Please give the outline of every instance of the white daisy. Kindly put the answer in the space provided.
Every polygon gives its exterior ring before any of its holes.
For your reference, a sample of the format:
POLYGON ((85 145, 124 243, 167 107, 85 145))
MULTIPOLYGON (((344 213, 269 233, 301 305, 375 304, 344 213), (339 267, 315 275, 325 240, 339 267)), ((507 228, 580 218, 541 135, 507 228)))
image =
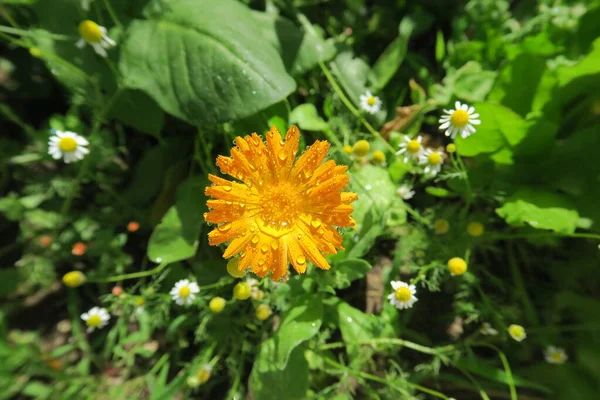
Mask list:
POLYGON ((84 11, 89 11, 90 9, 90 3, 94 1, 95 0, 81 0, 81 6, 84 11))
POLYGON ((106 28, 90 20, 85 20, 79 24, 79 32, 81 37, 75 45, 79 48, 83 48, 86 43, 90 44, 94 49, 97 54, 103 57, 107 56, 106 49, 116 45, 115 41, 108 37, 106 28))
POLYGON ((392 281, 391 285, 394 291, 394 292, 389 295, 388 298, 391 304, 395 307, 401 310, 411 308, 418 299, 415 295, 416 293, 416 289, 414 285, 410 285, 404 282, 400 281, 392 281))
POLYGON ((524 327, 520 325, 512 324, 507 329, 509 334, 515 341, 520 342, 524 340, 527 336, 524 327))
POLYGON ((492 327, 490 323, 485 322, 480 329, 481 334, 486 335, 494 336, 498 334, 498 331, 492 327))
POLYGON ((441 130, 445 130, 445 135, 450 136, 453 140, 459 132, 462 138, 466 138, 477 131, 476 130, 473 125, 478 125, 482 122, 478 119, 480 115, 475 113, 475 108, 466 104, 462 104, 458 101, 456 101, 454 110, 444 110, 445 115, 442 116, 439 120, 441 130))
POLYGON ((380 111, 382 103, 379 97, 373 95, 368 89, 366 93, 360 96, 360 105, 362 109, 371 114, 374 114, 380 111))
POLYGON ((422 144, 422 137, 418 135, 417 139, 404 135, 402 141, 399 145, 400 149, 396 154, 399 155, 404 154, 404 163, 408 162, 410 158, 417 159, 423 154, 424 150, 422 144))
POLYGON ((568 356, 563 348, 552 346, 548 346, 544 352, 544 357, 547 362, 553 364, 564 364, 568 360, 568 356))
POLYGON ((199 293, 200 289, 196 282, 191 282, 187 278, 182 280, 178 281, 170 292, 173 300, 179 305, 189 305, 193 302, 195 298, 195 294, 199 293))
POLYGON ((443 152, 434 151, 430 149, 426 149, 419 157, 419 164, 425 164, 424 173, 426 174, 430 174, 434 176, 440 172, 443 161, 443 152))
POLYGON ((413 189, 412 185, 408 184, 402 184, 396 191, 397 195, 401 197, 402 199, 406 200, 410 199, 414 196, 415 192, 413 189))
POLYGON ((54 159, 58 159, 63 158, 65 163, 71 163, 82 159, 89 153, 89 149, 85 148, 90 144, 87 140, 81 136, 73 132, 65 131, 67 132, 52 130, 53 134, 49 139, 48 152, 54 159))
POLYGON ((87 326, 87 331, 90 332, 94 331, 96 328, 99 329, 105 327, 110 319, 110 315, 105 308, 94 307, 87 312, 81 315, 81 319, 85 321, 87 326))

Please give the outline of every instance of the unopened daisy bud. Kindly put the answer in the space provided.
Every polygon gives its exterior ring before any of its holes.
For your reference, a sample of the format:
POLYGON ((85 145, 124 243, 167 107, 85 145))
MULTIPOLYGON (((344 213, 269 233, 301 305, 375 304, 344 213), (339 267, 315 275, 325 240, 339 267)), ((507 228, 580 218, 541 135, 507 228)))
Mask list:
POLYGON ((246 282, 240 282, 235 285, 235 286, 233 290, 233 295, 236 299, 241 300, 245 300, 249 298, 251 294, 251 289, 250 285, 246 282))
POLYGON ((451 143, 446 146, 446 151, 449 153, 455 153, 457 149, 455 144, 451 143))
POLYGON ((385 162, 386 160, 386 158, 385 153, 379 150, 375 151, 374 151, 372 155, 372 161, 377 164, 381 164, 385 162))
POLYGON ((239 257, 235 257, 235 258, 230 259, 227 264, 227 271, 231 276, 235 278, 239 278, 245 276, 246 274, 246 270, 239 270, 238 268, 240 259, 239 257))
POLYGON ((482 235, 483 234, 485 229, 483 224, 479 222, 472 222, 467 225, 467 226, 466 230, 469 235, 474 237, 478 237, 482 235))
POLYGON ((524 327, 520 325, 512 324, 507 329, 509 334, 515 341, 520 342, 524 340, 527 336, 524 327))
POLYGON ((72 254, 76 256, 82 256, 86 253, 87 249, 87 245, 85 243, 81 242, 78 242, 74 244, 72 248, 72 254))
POLYGON ((140 227, 140 225, 139 223, 135 221, 130 221, 127 226, 127 230, 132 233, 138 231, 140 227))
POLYGON ((199 386, 201 383, 200 384, 200 379, 196 376, 189 376, 186 381, 187 385, 191 388, 195 388, 199 386))
POLYGON ((112 292, 111 293, 115 296, 119 296, 123 293, 123 289, 122 286, 116 286, 112 288, 112 292))
POLYGON ((468 266, 465 260, 459 257, 455 257, 450 259, 447 263, 447 265, 450 271, 451 275, 460 275, 464 274, 467 270, 468 266))
POLYGON ((352 154, 352 146, 348 145, 344 145, 342 149, 344 153, 348 154, 348 155, 352 154))
POLYGON ((251 293, 252 300, 253 299, 257 301, 262 301, 264 298, 264 291, 261 290, 256 288, 252 288, 251 293))
POLYGON ((214 313, 218 313, 222 312, 225 306, 226 302, 225 298, 219 297, 215 297, 210 300, 209 305, 210 310, 214 313))
POLYGON ((197 374, 197 376, 200 382, 200 384, 204 384, 205 383, 210 379, 211 375, 212 367, 209 365, 205 365, 200 368, 200 369, 197 374))
POLYGON ((272 313, 272 311, 269 305, 265 304, 261 304, 256 307, 256 313, 255 311, 256 318, 260 320, 261 321, 263 321, 269 318, 269 317, 272 313))
POLYGON ((441 235, 447 233, 450 227, 450 226, 449 222, 445 219, 436 219, 434 222, 433 226, 435 234, 441 235))
POLYGON ((363 157, 367 155, 370 149, 370 145, 368 141, 364 140, 359 140, 354 144, 352 148, 352 152, 357 156, 359 157, 363 157))
POLYGON ((45 235, 40 237, 39 242, 42 247, 47 247, 51 244, 53 240, 51 236, 47 235, 45 235))
POLYGON ((62 279, 64 284, 69 287, 73 288, 77 287, 81 285, 85 282, 85 276, 82 272, 78 271, 72 271, 65 274, 62 279))

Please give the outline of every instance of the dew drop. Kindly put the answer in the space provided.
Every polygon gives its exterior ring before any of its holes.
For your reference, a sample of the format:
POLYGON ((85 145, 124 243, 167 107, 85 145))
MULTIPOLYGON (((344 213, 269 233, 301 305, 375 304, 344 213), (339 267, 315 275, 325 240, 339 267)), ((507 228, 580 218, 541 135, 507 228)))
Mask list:
POLYGON ((259 241, 259 237, 258 235, 254 235, 251 240, 251 241, 253 244, 257 244, 259 241))
POLYGON ((226 224, 218 227, 218 230, 221 232, 226 232, 230 230, 231 228, 231 224, 226 224))
POLYGON ((268 250, 268 246, 265 244, 264 243, 261 247, 261 251, 262 253, 266 253, 268 250))
POLYGON ((311 225, 315 228, 319 228, 317 227, 321 226, 321 224, 320 220, 316 219, 314 219, 311 221, 311 225))
POLYGON ((275 241, 272 241, 270 245, 273 250, 277 250, 279 246, 277 240, 273 240, 275 241))
POLYGON ((301 255, 296 258, 296 262, 299 264, 304 264, 306 263, 306 259, 305 256, 301 255))
POLYGON ((280 151, 278 155, 279 159, 282 161, 284 161, 288 156, 287 152, 283 151, 280 151))

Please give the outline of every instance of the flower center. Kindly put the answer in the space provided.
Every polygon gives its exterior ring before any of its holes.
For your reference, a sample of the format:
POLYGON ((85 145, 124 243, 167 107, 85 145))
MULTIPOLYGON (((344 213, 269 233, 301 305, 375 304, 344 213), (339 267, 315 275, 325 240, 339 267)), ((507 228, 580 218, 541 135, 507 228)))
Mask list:
POLYGON ((276 186, 265 189, 260 198, 260 216, 263 221, 269 225, 273 225, 279 227, 286 227, 292 225, 295 221, 298 215, 300 207, 300 201, 295 189, 291 184, 281 184, 276 186))
POLYGON ((416 153, 420 150, 421 146, 420 142, 417 140, 412 140, 407 143, 407 151, 411 153, 416 153))
POLYGON ((451 122, 453 126, 458 127, 462 127, 466 125, 469 121, 469 116, 466 110, 456 110, 451 116, 451 122))
POLYGON ((374 96, 370 96, 367 100, 368 105, 372 106, 375 105, 376 101, 376 98, 374 96))
POLYGON ((563 357, 561 353, 556 352, 556 353, 551 354, 551 358, 555 361, 559 362, 562 361, 563 357))
POLYGON ((396 299, 402 302, 406 302, 410 300, 412 296, 412 295, 409 288, 405 287, 400 287, 395 291, 395 295, 396 299))
POLYGON ((520 326, 511 326, 510 329, 510 334, 513 336, 518 338, 523 336, 524 332, 524 329, 520 326))
POLYGON ((87 326, 92 327, 98 327, 102 322, 102 320, 100 316, 98 315, 91 315, 86 322, 87 326))
POLYGON ((140 307, 144 305, 144 298, 142 297, 137 297, 135 301, 136 305, 136 306, 140 307))
POLYGON ((58 145, 62 152, 72 152, 77 148, 77 144, 76 140, 70 137, 64 137, 59 140, 58 145))
POLYGON ((188 286, 184 286, 179 289, 179 296, 183 298, 187 298, 190 295, 191 291, 189 287, 188 286))
POLYGON ((80 23, 79 28, 80 35, 85 41, 93 43, 97 43, 101 41, 103 34, 101 29, 99 25, 91 20, 86 20, 80 23))
POLYGON ((440 154, 436 152, 432 152, 428 157, 428 160, 429 164, 434 165, 436 165, 440 164, 441 160, 442 159, 440 154))

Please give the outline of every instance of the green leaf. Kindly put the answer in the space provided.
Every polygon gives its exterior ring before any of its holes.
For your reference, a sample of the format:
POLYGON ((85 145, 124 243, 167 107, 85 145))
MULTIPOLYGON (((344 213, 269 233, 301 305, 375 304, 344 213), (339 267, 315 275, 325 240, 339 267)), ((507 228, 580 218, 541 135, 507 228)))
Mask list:
POLYGON ((338 310, 339 326, 343 339, 346 344, 348 354, 352 357, 356 357, 360 351, 360 346, 352 343, 364 341, 375 338, 384 336, 388 334, 393 335, 393 331, 389 325, 384 321, 376 316, 367 314, 355 308, 344 302, 340 302, 337 309, 338 310))
POLYGON ((438 63, 440 62, 444 59, 445 55, 445 41, 443 33, 440 29, 437 32, 436 39, 435 56, 436 60, 438 63))
POLYGON ((334 44, 332 40, 324 40, 322 37, 308 21, 304 24, 304 29, 298 28, 292 21, 276 15, 268 13, 253 11, 252 14, 264 37, 280 54, 286 69, 292 75, 299 75, 313 68, 321 61, 325 61, 330 59, 335 55, 336 51, 334 44))
POLYGON ((159 137, 164 124, 165 114, 155 101, 143 92, 138 90, 128 90, 121 94, 111 109, 108 117, 117 119, 125 124, 145 133, 159 137))
POLYGON ((16 268, 2 268, 0 271, 0 296, 6 296, 13 293, 18 287, 21 282, 24 278, 22 271, 16 268))
POLYGON ((437 187, 436 187, 429 186, 425 188, 425 191, 429 194, 435 197, 445 198, 450 197, 456 197, 456 194, 446 189, 437 187))
POLYGON ((154 230, 149 241, 147 254, 149 259, 154 262, 161 263, 170 263, 181 260, 187 259, 195 255, 198 242, 196 240, 191 242, 187 241, 183 235, 182 224, 175 206, 172 206, 168 211, 160 223, 154 230))
POLYGON ((278 359, 277 350, 275 340, 271 338, 261 344, 259 353, 254 363, 249 382, 250 389, 253 398, 264 400, 303 400, 307 398, 307 393, 309 386, 309 373, 308 364, 304 356, 303 348, 298 347, 290 354, 288 362, 283 370, 277 368, 276 364, 278 359))
POLYGON ((288 310, 281 324, 274 337, 275 343, 275 360, 277 368, 283 370, 288 362, 290 355, 295 348, 303 342, 311 338, 318 333, 321 326, 323 313, 322 299, 314 296, 306 297, 302 298, 288 310))
POLYGON ((500 208, 496 209, 496 213, 501 217, 505 219, 508 224, 515 226, 523 226, 526 224, 538 229, 545 229, 567 234, 573 233, 577 227, 579 219, 579 214, 574 208, 569 200, 562 196, 542 189, 525 188, 518 191, 506 201, 504 205, 500 208))
POLYGON ((175 0, 167 2, 154 0, 146 8, 147 20, 135 20, 130 24, 122 49, 120 68, 125 77, 127 86, 145 91, 166 111, 193 124, 214 124, 247 117, 282 100, 295 89, 295 82, 286 72, 280 56, 272 46, 265 44, 261 31, 249 9, 237 1, 225 0, 214 2, 207 0, 175 0))
POLYGON ((505 147, 517 145, 525 136, 527 127, 525 122, 521 117, 510 110, 502 106, 490 103, 475 103, 476 112, 480 114, 481 125, 476 127, 477 132, 464 140, 460 135, 456 139, 457 148, 461 155, 466 156, 475 156, 484 153, 493 153, 505 147))
POLYGON ((409 39, 415 27, 415 23, 411 17, 407 16, 401 20, 399 27, 399 35, 382 53, 369 73, 369 80, 374 83, 376 91, 381 91, 395 74, 406 57, 409 39))
POLYGON ((542 57, 526 53, 522 53, 503 67, 500 72, 493 89, 489 95, 488 100, 501 104, 511 109, 520 115, 525 117, 531 109, 537 90, 541 83, 544 72, 546 68, 546 60, 542 57))
POLYGON ((40 209, 34 209, 36 210, 25 211, 25 220, 30 224, 40 229, 42 228, 47 229, 57 229, 64 225, 66 220, 64 216, 56 212, 51 211, 47 211, 40 209))
POLYGON ((349 287, 352 281, 365 277, 372 267, 368 262, 362 259, 352 258, 350 259, 346 259, 335 264, 332 269, 323 272, 324 278, 326 282, 330 282, 332 286, 339 289, 343 289, 349 287))
POLYGON ((197 239, 205 223, 203 214, 208 210, 206 203, 207 198, 204 194, 205 188, 210 184, 207 178, 203 177, 190 177, 179 186, 177 190, 177 194, 176 207, 178 216, 182 226, 181 228, 184 239, 189 243, 194 243, 197 239))
POLYGON ((339 54, 338 55, 331 64, 331 70, 335 75, 339 83, 347 94, 354 105, 358 107, 360 102, 360 95, 363 95, 366 91, 366 85, 367 75, 369 71, 369 67, 361 58, 354 58, 351 52, 347 51, 339 54))
POLYGON ((488 95, 493 86, 497 76, 497 72, 484 70, 479 63, 472 61, 467 63, 455 73, 451 80, 455 96, 470 103, 478 101, 483 101, 488 95))
POLYGON ((381 216, 388 210, 393 207, 401 207, 401 201, 396 194, 396 186, 392 181, 388 171, 379 167, 371 165, 366 165, 352 172, 350 177, 352 190, 358 193, 358 200, 353 203, 354 209, 352 216, 358 223, 362 222, 369 210, 372 210, 376 216, 381 216))
POLYGON ((291 112, 289 118, 291 124, 297 124, 300 129, 314 131, 322 131, 328 129, 328 123, 319 116, 316 107, 312 104, 306 103, 298 106, 291 112))

